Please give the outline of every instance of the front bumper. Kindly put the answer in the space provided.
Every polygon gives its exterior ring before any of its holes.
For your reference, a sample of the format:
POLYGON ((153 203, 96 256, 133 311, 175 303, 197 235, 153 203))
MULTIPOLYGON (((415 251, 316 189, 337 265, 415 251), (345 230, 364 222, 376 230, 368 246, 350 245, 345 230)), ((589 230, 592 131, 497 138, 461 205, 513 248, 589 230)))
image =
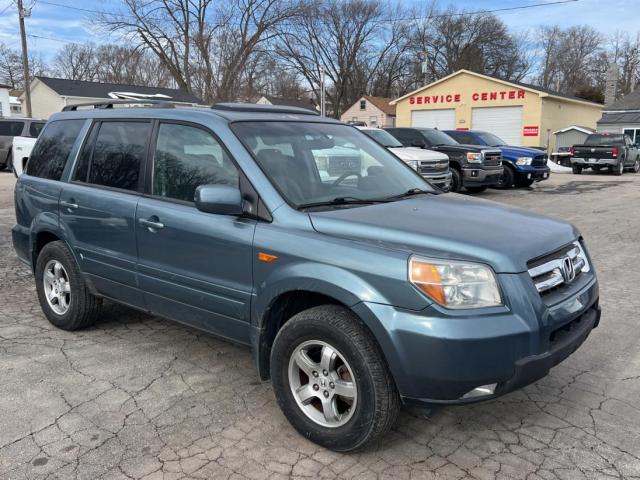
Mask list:
POLYGON ((595 158, 591 158, 571 157, 571 165, 580 165, 584 167, 601 166, 618 166, 621 160, 617 158, 610 158, 612 159, 604 158, 597 159, 595 158))
POLYGON ((458 404, 490 399, 522 387, 545 376, 550 368, 562 361, 580 346, 600 319, 598 282, 593 274, 583 278, 577 290, 568 297, 560 295, 543 300, 535 289, 528 274, 500 274, 501 282, 508 305, 492 308, 476 313, 448 311, 433 305, 420 312, 403 310, 387 305, 360 303, 354 309, 369 326, 380 344, 404 403, 417 405, 458 404), (464 397, 478 387, 495 384, 495 391, 484 396, 464 397))
POLYGON ((452 175, 448 169, 446 172, 430 173, 429 174, 421 173, 421 176, 430 183, 440 188, 445 191, 449 191, 451 187, 452 175))
POLYGON ((503 166, 493 167, 483 167, 485 168, 467 166, 462 168, 463 178, 463 186, 491 186, 499 184, 500 178, 503 173, 503 166))
POLYGON ((516 170, 516 174, 519 178, 524 179, 536 181, 536 182, 545 180, 549 178, 550 174, 550 168, 547 166, 520 166, 514 165, 516 170))

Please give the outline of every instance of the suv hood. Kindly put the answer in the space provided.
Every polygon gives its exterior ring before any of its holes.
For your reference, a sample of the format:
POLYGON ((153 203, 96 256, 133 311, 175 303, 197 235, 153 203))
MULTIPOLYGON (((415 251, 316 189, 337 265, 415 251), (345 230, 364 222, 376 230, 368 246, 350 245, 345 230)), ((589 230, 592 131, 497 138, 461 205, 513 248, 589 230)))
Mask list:
POLYGON ((502 152, 504 158, 511 160, 515 160, 520 157, 531 157, 533 158, 540 155, 544 155, 544 153, 540 150, 525 147, 507 146, 498 147, 502 152))
POLYGON ((440 161, 449 160, 448 156, 444 153, 431 150, 414 147, 394 147, 388 149, 401 159, 405 161, 409 161, 413 160, 418 161, 431 161, 435 162, 440 161))
POLYGON ((490 201, 477 199, 457 194, 446 194, 415 197, 395 202, 309 213, 313 228, 320 233, 374 244, 378 246, 434 257, 477 261, 489 264, 499 273, 518 273, 526 271, 528 261, 549 253, 577 239, 580 233, 569 223, 490 201))

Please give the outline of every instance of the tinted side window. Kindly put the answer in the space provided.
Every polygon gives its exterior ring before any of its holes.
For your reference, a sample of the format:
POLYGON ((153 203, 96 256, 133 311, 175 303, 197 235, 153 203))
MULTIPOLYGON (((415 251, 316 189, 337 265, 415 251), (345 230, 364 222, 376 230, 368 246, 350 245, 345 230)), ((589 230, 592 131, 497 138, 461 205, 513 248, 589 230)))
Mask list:
POLYGON ((465 132, 457 131, 455 132, 451 132, 447 134, 453 138, 453 139, 462 144, 475 145, 480 144, 478 140, 475 135, 465 132))
POLYGON ((26 173, 30 175, 53 180, 60 180, 63 171, 72 148, 85 120, 60 120, 58 121, 50 122, 43 131, 34 148, 28 160, 26 173))
POLYGON ((29 127, 29 135, 30 137, 37 138, 42 130, 45 124, 44 122, 32 122, 29 127))
POLYGON ((194 201, 195 190, 199 185, 212 184, 239 185, 239 175, 237 169, 216 139, 208 132, 199 128, 186 125, 163 123, 159 128, 154 160, 153 185, 153 194, 159 196, 190 202, 194 201))
POLYGON ((0 136, 20 136, 22 132, 24 126, 24 122, 16 121, 0 121, 0 136))
POLYGON ((126 190, 137 190, 140 173, 140 168, 143 162, 151 126, 150 122, 103 122, 99 128, 91 162, 88 171, 88 183, 126 190))
POLYGON ((407 146, 411 146, 412 142, 417 139, 420 135, 412 130, 408 129, 395 129, 392 133, 403 145, 407 146))
POLYGON ((72 178, 75 181, 86 182, 89 169, 89 163, 90 163, 95 143, 95 139, 99 128, 100 123, 94 123, 82 149, 78 157, 76 169, 72 178))

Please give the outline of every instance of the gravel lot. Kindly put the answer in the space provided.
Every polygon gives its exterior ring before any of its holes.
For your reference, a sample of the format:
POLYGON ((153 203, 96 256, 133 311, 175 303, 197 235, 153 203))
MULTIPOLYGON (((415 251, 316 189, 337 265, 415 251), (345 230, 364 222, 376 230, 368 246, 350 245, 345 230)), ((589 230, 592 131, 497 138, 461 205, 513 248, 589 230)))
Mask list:
POLYGON ((52 328, 40 312, 30 271, 16 259, 11 244, 10 229, 15 220, 13 208, 13 175, 0 173, 0 238, 2 283, 0 309, 0 479, 49 478, 116 479, 247 478, 334 477, 347 478, 439 478, 600 479, 609 478, 640 479, 640 294, 640 275, 638 249, 640 237, 640 175, 556 175, 550 180, 529 190, 486 192, 482 197, 532 209, 575 222, 585 236, 600 276, 603 320, 580 350, 538 383, 497 400, 471 406, 443 408, 426 417, 404 410, 394 431, 366 453, 343 455, 323 450, 296 434, 278 409, 270 385, 259 381, 249 351, 185 327, 112 305, 104 309, 103 320, 97 327, 72 334, 52 328))

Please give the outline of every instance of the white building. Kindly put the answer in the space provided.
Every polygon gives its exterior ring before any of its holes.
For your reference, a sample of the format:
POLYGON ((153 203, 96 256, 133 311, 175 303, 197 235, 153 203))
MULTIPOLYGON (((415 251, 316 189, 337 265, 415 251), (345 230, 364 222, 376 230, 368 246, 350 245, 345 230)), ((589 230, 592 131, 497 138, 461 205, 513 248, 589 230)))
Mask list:
POLYGON ((10 93, 11 87, 8 85, 0 84, 0 117, 7 117, 11 116, 11 110, 10 93))

